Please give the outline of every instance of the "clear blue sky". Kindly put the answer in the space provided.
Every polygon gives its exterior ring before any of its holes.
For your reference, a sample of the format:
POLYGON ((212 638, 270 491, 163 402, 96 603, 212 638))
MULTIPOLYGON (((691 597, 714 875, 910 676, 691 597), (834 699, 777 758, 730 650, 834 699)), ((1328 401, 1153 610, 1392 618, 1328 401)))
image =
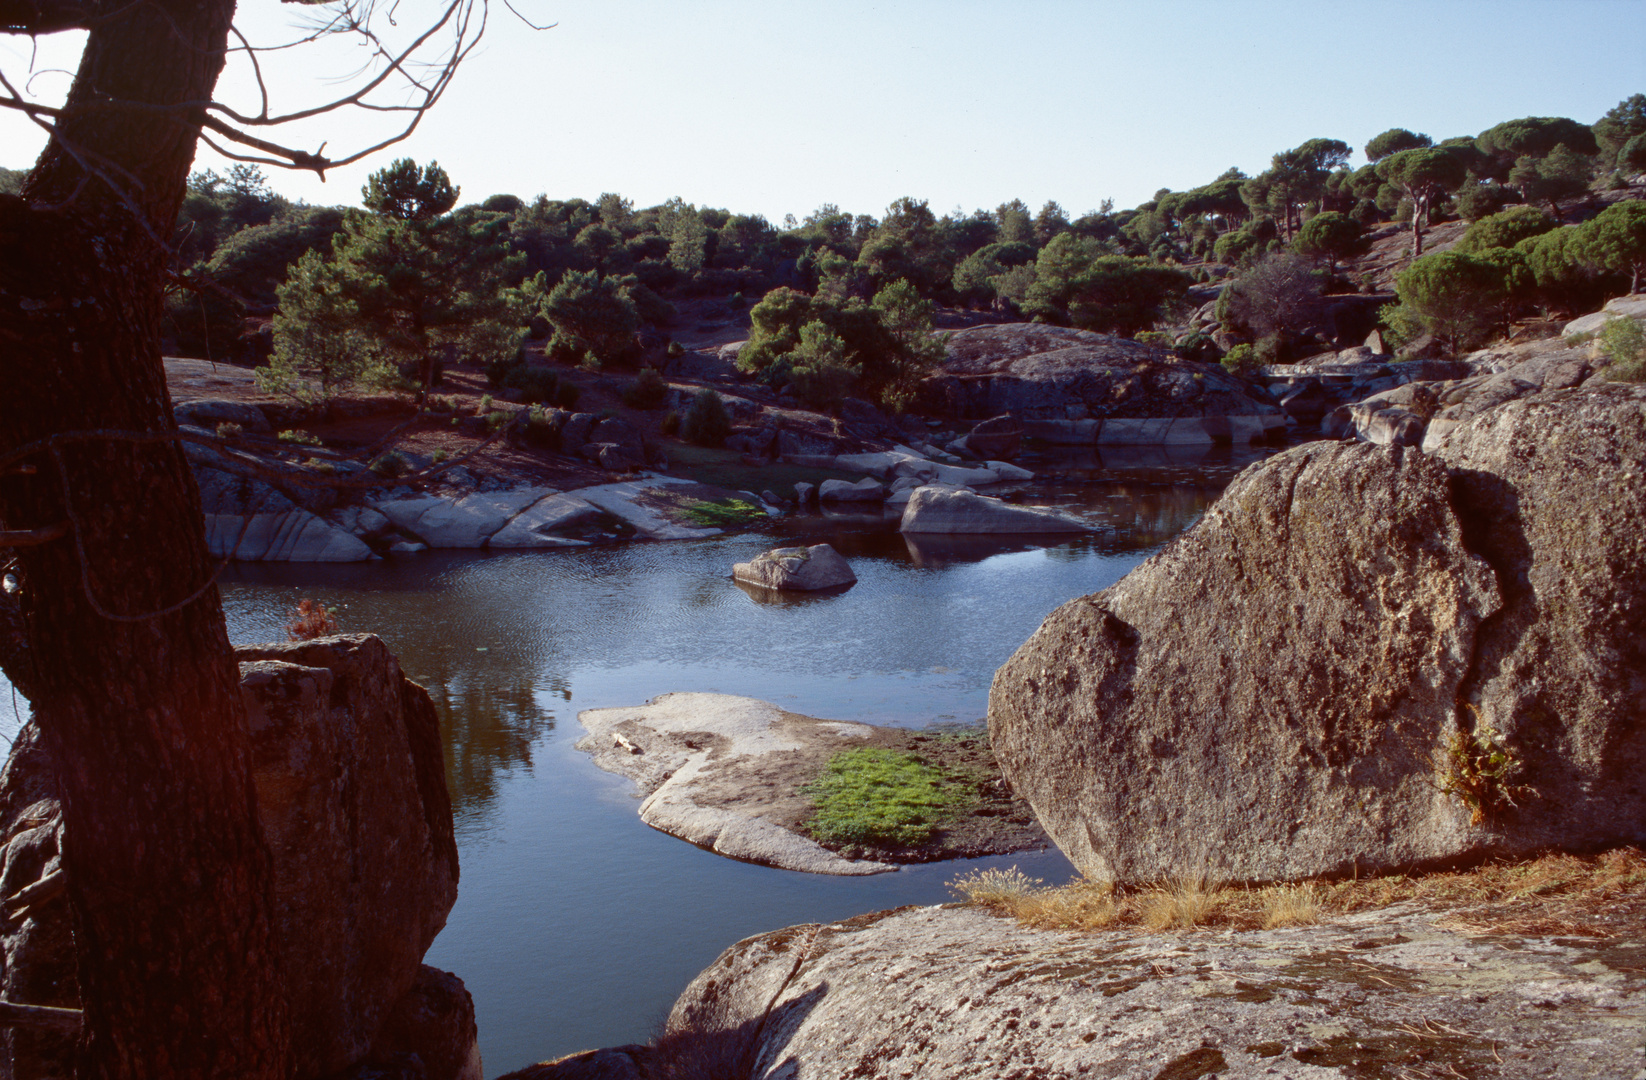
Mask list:
MULTIPOLYGON (((1122 209, 1146 200, 1160 187, 1192 188, 1233 165, 1257 173, 1273 153, 1314 137, 1341 138, 1357 148, 1386 127, 1402 126, 1445 139, 1525 115, 1558 115, 1591 122, 1628 95, 1646 91, 1646 0, 1431 0, 1427 2, 1017 2, 780 2, 776 0, 514 0, 530 19, 559 25, 535 33, 498 4, 486 37, 438 108, 408 141, 321 184, 308 174, 275 173, 275 190, 313 202, 355 204, 365 175, 397 155, 441 162, 470 202, 498 192, 566 198, 617 190, 643 207, 671 197, 781 219, 828 203, 875 216, 902 194, 925 198, 938 214, 1021 198, 1035 208, 1052 198, 1076 215, 1112 197, 1122 209)), ((276 100, 296 101, 327 89, 326 77, 347 74, 359 54, 310 48, 271 59, 270 84, 276 100)), ((30 165, 44 138, 12 115, 0 117, 0 166, 30 165)), ((311 129, 299 144, 337 149, 369 138, 366 128, 333 118, 311 129)), ((265 41, 296 6, 250 0, 239 24, 265 41)), ((27 41, 0 41, 0 65, 10 73, 27 64, 27 41)), ((73 67, 72 43, 48 42, 37 67, 73 67)), ((431 2, 402 0, 398 19, 409 26, 431 2)), ((34 83, 45 94, 68 79, 47 74, 34 83)), ((223 167, 206 151, 198 164, 223 167)))

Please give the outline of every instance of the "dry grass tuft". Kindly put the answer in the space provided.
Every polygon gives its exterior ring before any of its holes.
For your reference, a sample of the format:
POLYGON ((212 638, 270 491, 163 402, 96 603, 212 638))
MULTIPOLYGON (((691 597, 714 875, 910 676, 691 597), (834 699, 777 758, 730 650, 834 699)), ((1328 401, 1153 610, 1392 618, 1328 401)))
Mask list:
POLYGON ((1447 924, 1470 933, 1602 937, 1635 933, 1646 920, 1646 854, 1636 848, 1620 848, 1595 855, 1552 854, 1527 860, 1489 863, 1468 870, 1389 875, 1375 878, 1272 885, 1259 888, 1228 887, 1202 874, 1187 875, 1137 893, 1127 893, 1108 884, 1084 879, 1049 888, 1015 870, 975 872, 950 884, 952 889, 971 902, 1034 928, 1076 930, 1131 928, 1157 932, 1205 927, 1251 930, 1311 925, 1337 916, 1412 902, 1444 915, 1447 924))
POLYGON ((1262 890, 1259 895, 1263 903, 1263 927, 1269 929, 1317 924, 1320 920, 1320 896, 1312 882, 1299 885, 1283 885, 1262 890))
POLYGON ((1157 932, 1173 929, 1191 929, 1207 923, 1215 917, 1222 902, 1222 894, 1226 891, 1220 883, 1202 873, 1180 875, 1158 886, 1141 899, 1141 920, 1144 927, 1157 932))

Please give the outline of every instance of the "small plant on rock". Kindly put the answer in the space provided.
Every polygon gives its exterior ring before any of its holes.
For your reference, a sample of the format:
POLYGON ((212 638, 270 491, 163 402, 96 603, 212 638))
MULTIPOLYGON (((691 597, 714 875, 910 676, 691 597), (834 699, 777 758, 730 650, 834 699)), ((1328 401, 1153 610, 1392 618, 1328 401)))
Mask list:
POLYGON ((339 632, 335 617, 336 607, 329 608, 314 600, 303 598, 297 603, 286 626, 289 641, 306 641, 321 637, 334 635, 339 632))
POLYGON ((1450 736, 1438 766, 1441 790, 1458 798, 1471 812, 1471 825, 1481 825, 1518 804, 1516 799, 1530 793, 1530 787, 1514 783, 1524 767, 1517 754, 1503 742, 1500 735, 1488 724, 1480 722, 1472 732, 1458 730, 1450 736))
POLYGON ((288 429, 279 432, 277 437, 280 442, 308 446, 316 446, 321 445, 322 440, 311 433, 297 429, 288 429))
POLYGON ((696 501, 684 506, 683 514, 695 524, 702 527, 731 528, 741 527, 764 518, 764 512, 758 507, 744 500, 736 499, 728 499, 718 502, 696 501))
POLYGON ((1614 381, 1629 382, 1646 382, 1646 332, 1638 320, 1628 317, 1615 317, 1607 321, 1599 333, 1599 348, 1609 361, 1605 369, 1606 376, 1614 381))

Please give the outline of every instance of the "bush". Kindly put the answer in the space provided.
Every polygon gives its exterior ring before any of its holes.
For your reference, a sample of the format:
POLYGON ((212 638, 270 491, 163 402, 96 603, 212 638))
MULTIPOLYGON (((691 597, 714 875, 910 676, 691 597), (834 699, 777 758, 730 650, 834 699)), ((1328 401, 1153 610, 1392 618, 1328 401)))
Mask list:
POLYGON ((639 373, 636 379, 623 390, 622 399, 628 407, 645 410, 656 409, 662 405, 668 394, 668 385, 655 368, 644 368, 639 373))
POLYGON ((1639 321, 1628 317, 1617 317, 1607 320, 1599 334, 1599 348, 1609 361, 1604 373, 1610 380, 1625 382, 1646 382, 1646 332, 1639 321))
POLYGON ((306 598, 298 601, 286 626, 288 641, 306 641, 325 636, 337 635, 338 626, 334 616, 337 608, 328 608, 317 602, 306 598))
POLYGON ((311 433, 297 429, 288 429, 279 432, 277 437, 280 442, 309 446, 316 446, 321 445, 321 439, 311 433))
POLYGON ((1396 289, 1402 308, 1442 341, 1452 353, 1485 341, 1503 323, 1508 306, 1533 287, 1534 279, 1521 252, 1493 248, 1474 254, 1454 250, 1428 254, 1416 260, 1397 277, 1396 289))
POLYGON ((700 446, 711 447, 720 446, 730 432, 731 424, 723 403, 718 395, 712 389, 704 387, 694 397, 691 405, 680 423, 680 434, 686 441, 700 446))
POLYGON ((1454 251, 1476 252, 1495 247, 1510 248, 1527 238, 1538 236, 1557 227, 1555 222, 1539 209, 1529 206, 1519 206, 1481 218, 1472 224, 1455 246, 1454 251))
POLYGON ((1230 373, 1241 376, 1247 376, 1255 372, 1263 364, 1252 344, 1238 344, 1231 348, 1221 361, 1222 366, 1230 373))
POLYGON ((510 371, 504 382, 504 388, 520 391, 522 402, 533 404, 544 404, 557 402, 560 390, 561 381, 557 373, 545 366, 535 365, 522 365, 510 371))
POLYGON ((381 478, 388 479, 400 477, 411 471, 411 462, 402 454, 396 451, 391 451, 381 455, 373 460, 368 466, 369 470, 381 478))
POLYGON ((524 348, 518 350, 512 355, 501 356, 487 362, 484 366, 484 373, 489 386, 495 389, 503 389, 510 374, 527 363, 524 348))
POLYGON ((677 411, 671 410, 663 418, 660 425, 661 434, 672 437, 679 433, 681 422, 681 416, 677 411))
POLYGON ((677 340, 671 339, 668 343, 665 351, 668 358, 672 359, 676 359, 684 355, 686 350, 682 344, 677 340))

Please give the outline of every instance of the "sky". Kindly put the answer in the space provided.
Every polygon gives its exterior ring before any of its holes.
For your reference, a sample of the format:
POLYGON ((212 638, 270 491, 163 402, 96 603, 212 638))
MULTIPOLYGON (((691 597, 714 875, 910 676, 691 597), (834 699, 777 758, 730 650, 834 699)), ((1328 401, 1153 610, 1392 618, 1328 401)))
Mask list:
MULTIPOLYGON (((826 0, 510 0, 523 18, 497 2, 480 46, 465 61, 446 95, 408 140, 320 181, 310 174, 267 169, 274 190, 311 203, 357 205, 365 177, 398 156, 440 163, 470 203, 496 193, 591 199, 616 191, 643 208, 671 197, 782 221, 828 204, 878 217, 899 196, 922 198, 939 214, 1022 199, 1034 209, 1053 199, 1075 216, 1111 198, 1119 209, 1209 181, 1232 165, 1257 174, 1273 154, 1315 137, 1340 138, 1358 150, 1374 135, 1396 125, 1446 139, 1529 114, 1592 121, 1646 85, 1646 0, 1489 0, 1246 2, 1239 0, 1076 0, 845 2, 826 0)), ((346 83, 364 53, 357 45, 336 42, 265 55, 265 76, 275 108, 314 102, 346 83)), ((28 39, 0 39, 0 72, 26 78, 43 101, 62 96, 78 56, 79 35, 57 35, 31 55, 28 39)), ((382 114, 331 115, 279 137, 333 154, 378 142, 390 132, 382 114)), ((27 168, 46 138, 16 113, 0 114, 0 166, 27 168)), ((236 23, 256 43, 280 40, 298 5, 245 0, 236 23)), ((254 85, 232 66, 219 85, 219 99, 255 110, 254 85)), ((400 0, 393 12, 403 34, 436 8, 434 0, 400 0)), ((226 162, 204 149, 196 166, 224 170, 226 162)))

